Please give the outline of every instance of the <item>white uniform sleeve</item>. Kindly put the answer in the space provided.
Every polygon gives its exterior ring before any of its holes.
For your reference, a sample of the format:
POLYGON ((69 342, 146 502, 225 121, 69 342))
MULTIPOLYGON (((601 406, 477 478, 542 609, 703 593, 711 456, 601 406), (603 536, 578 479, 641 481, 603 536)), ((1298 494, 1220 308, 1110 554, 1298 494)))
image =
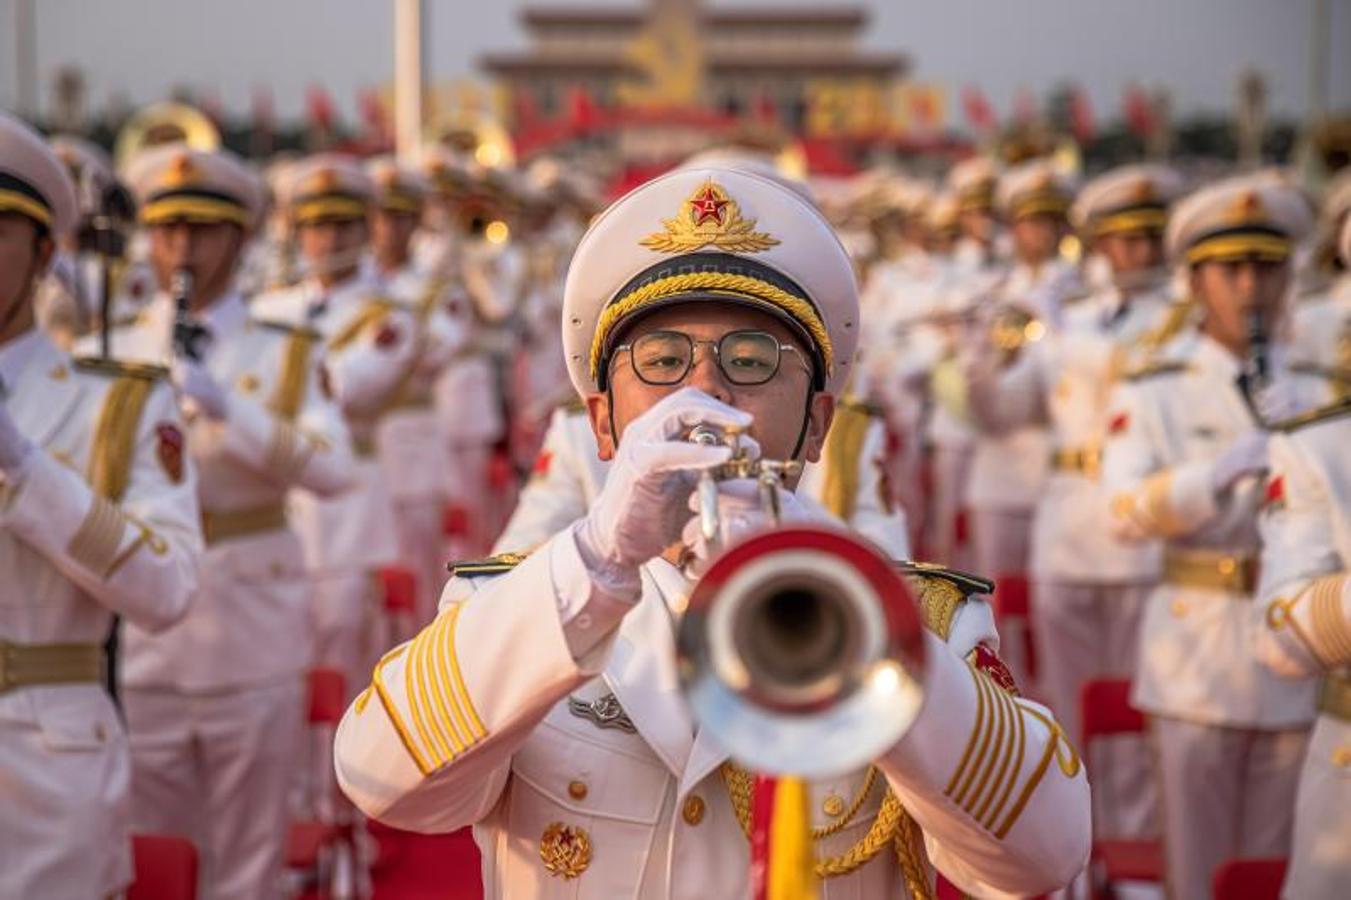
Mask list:
POLYGON ((1110 499, 1110 520, 1117 537, 1130 541, 1139 541, 1190 534, 1211 521, 1220 511, 1212 488, 1214 460, 1198 460, 1171 467, 1164 464, 1162 436, 1156 433, 1162 425, 1151 403, 1150 390, 1166 389, 1166 385, 1145 386, 1127 382, 1115 387, 1109 406, 1109 421, 1103 456, 1103 484, 1110 499))
POLYGON ((448 583, 438 617, 411 641, 386 654, 376 668, 371 685, 348 709, 335 738, 335 765, 342 790, 366 814, 404 829, 441 832, 473 824, 492 810, 507 779, 511 757, 553 705, 603 670, 619 620, 615 619, 590 653, 575 659, 561 620, 560 605, 570 588, 555 582, 559 568, 552 543, 573 540, 570 532, 556 537, 510 572, 472 586, 457 578, 448 583))
POLYGON ((202 547, 195 473, 184 445, 182 424, 173 391, 166 382, 154 386, 137 426, 128 485, 118 504, 96 494, 81 475, 45 452, 35 452, 20 480, 5 493, 0 518, 6 528, 34 548, 97 601, 146 630, 160 631, 182 618, 196 587, 197 566, 202 547), (178 454, 179 478, 172 477, 159 455, 171 451, 178 454), (177 433, 178 446, 163 447, 167 428, 177 433))
POLYGON ((339 407, 324 387, 323 354, 315 351, 309 363, 301 406, 294 418, 277 414, 253 398, 237 391, 230 394, 228 419, 218 425, 223 431, 222 446, 227 453, 243 464, 287 487, 299 487, 321 496, 334 496, 355 484, 356 471, 347 428, 339 407))
POLYGON ((369 324, 349 342, 338 348, 330 348, 326 358, 334 390, 344 412, 350 415, 369 415, 378 413, 391 394, 405 379, 416 362, 418 347, 416 323, 412 315, 403 310, 391 308, 369 324))
POLYGON ((1263 541, 1261 602, 1253 610, 1260 618, 1257 634, 1257 657, 1275 673, 1289 677, 1308 677, 1351 663, 1351 577, 1347 577, 1349 564, 1335 545, 1337 513, 1316 465, 1303 451, 1297 440, 1285 435, 1273 435, 1270 446, 1272 474, 1264 510, 1259 520, 1263 541))
POLYGON ((926 632, 925 700, 920 714, 905 736, 878 764, 898 798, 923 830, 930 859, 951 883, 974 896, 1025 896, 1049 892, 1067 885, 1087 862, 1091 838, 1091 814, 1088 782, 1081 760, 1047 707, 1012 695, 977 665, 959 655, 974 638, 986 633, 985 646, 997 646, 992 616, 986 603, 964 602, 947 643, 926 632))

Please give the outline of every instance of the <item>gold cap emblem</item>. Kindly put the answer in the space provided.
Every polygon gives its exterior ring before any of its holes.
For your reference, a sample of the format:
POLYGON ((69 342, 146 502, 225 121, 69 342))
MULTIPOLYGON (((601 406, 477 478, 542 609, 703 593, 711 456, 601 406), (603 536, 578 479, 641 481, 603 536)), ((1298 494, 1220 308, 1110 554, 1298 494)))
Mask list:
POLYGON ((640 245, 661 253, 690 253, 709 246, 733 253, 751 253, 763 251, 781 242, 767 233, 754 231, 756 220, 742 218, 738 205, 719 184, 709 179, 687 199, 676 217, 662 220, 665 231, 651 234, 641 240, 640 245))
POLYGON ((540 841, 540 855, 546 869, 551 875, 568 880, 578 877, 587 869, 591 860, 592 849, 589 836, 585 829, 556 822, 547 827, 540 841))
POLYGON ((1268 216, 1265 206, 1259 193, 1254 190, 1249 190, 1240 195, 1233 201, 1226 218, 1233 223, 1240 224, 1264 221, 1268 216))
POLYGON ((1137 204, 1143 205, 1152 203, 1157 200, 1153 184, 1147 177, 1139 181, 1134 187, 1132 194, 1132 200, 1137 204))
POLYGON ((201 177, 198 169, 191 157, 187 153, 176 155, 169 163, 161 179, 161 187, 181 187, 198 181, 201 177))
POLYGON ((309 180, 305 192, 309 194, 323 194, 332 192, 338 187, 338 180, 337 173, 333 170, 326 167, 317 171, 309 180))

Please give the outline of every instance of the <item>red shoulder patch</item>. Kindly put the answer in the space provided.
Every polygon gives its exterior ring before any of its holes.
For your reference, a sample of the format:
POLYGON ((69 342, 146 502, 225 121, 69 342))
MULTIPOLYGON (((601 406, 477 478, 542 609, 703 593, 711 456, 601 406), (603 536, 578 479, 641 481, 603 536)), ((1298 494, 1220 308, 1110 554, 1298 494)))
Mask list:
POLYGON ((535 477, 542 477, 548 474, 553 457, 553 452, 547 449, 542 449, 535 460, 532 469, 532 475, 535 477))
POLYGON ((983 644, 977 644, 973 651, 973 663, 978 670, 986 674, 1000 687, 1012 695, 1021 695, 1015 680, 1006 665, 993 650, 983 644))
POLYGON ((391 347, 399 343, 401 339, 401 330, 395 325, 391 323, 385 323, 380 328, 376 335, 375 342, 376 346, 383 349, 391 347))
POLYGON ((1108 434, 1115 435, 1123 433, 1129 428, 1129 417, 1127 413, 1123 412, 1117 412, 1110 417, 1108 425, 1108 434))
POLYGON ((1282 474, 1274 474, 1268 481, 1266 485, 1262 507, 1264 511, 1270 511, 1282 508, 1285 502, 1284 481, 1282 474))
POLYGON ((165 422, 156 425, 157 447, 157 458, 160 464, 173 483, 181 483, 184 476, 184 434, 175 424, 165 422))

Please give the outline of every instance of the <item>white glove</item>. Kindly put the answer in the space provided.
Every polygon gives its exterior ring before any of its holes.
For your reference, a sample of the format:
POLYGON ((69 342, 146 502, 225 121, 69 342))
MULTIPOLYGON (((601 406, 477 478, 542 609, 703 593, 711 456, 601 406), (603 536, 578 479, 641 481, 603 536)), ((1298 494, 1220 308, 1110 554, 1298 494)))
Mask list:
POLYGON ((17 478, 21 475, 33 449, 33 444, 18 428, 9 413, 5 403, 0 402, 0 471, 10 478, 17 478))
POLYGON ((178 357, 171 366, 170 375, 172 381, 184 399, 189 414, 194 410, 216 421, 224 420, 228 414, 228 397, 224 389, 219 385, 201 363, 178 357))
POLYGON ((1262 422, 1271 423, 1292 417, 1301 411, 1302 406, 1295 386, 1289 378, 1274 382, 1252 396, 1253 407, 1262 422))
MULTIPOLYGON (((737 479, 721 482, 718 486, 719 552, 753 534, 774 527, 772 512, 761 505, 758 483, 752 479, 737 479)), ((686 573, 697 578, 706 571, 715 554, 711 552, 700 525, 701 499, 697 491, 690 496, 689 509, 696 514, 685 526, 682 532, 682 542, 692 551, 693 559, 686 563, 686 573)), ((782 488, 777 488, 780 511, 779 520, 782 524, 810 521, 815 517, 795 494, 782 488)))
POLYGON ((1211 487, 1217 495, 1228 491, 1245 476, 1260 474, 1268 468, 1268 449, 1269 433, 1259 430, 1254 430, 1240 434, 1216 461, 1212 470, 1211 487))
POLYGON ((691 427, 700 424, 747 427, 753 417, 692 388, 685 388, 666 397, 629 424, 622 435, 603 488, 575 535, 580 553, 595 581, 616 592, 618 588, 633 589, 638 583, 638 566, 659 555, 678 538, 688 517, 687 500, 696 480, 694 472, 721 464, 730 458, 731 449, 724 445, 699 445, 683 439, 691 427))

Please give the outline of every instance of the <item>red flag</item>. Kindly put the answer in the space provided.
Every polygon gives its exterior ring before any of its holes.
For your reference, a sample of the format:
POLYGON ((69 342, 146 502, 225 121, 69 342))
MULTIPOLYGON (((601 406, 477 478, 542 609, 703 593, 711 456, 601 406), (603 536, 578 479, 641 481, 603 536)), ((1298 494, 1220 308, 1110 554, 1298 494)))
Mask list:
POLYGON ((362 121, 367 131, 378 139, 383 139, 389 132, 389 124, 385 109, 378 92, 374 89, 366 88, 359 91, 357 103, 362 121))
POLYGON ((755 98, 753 110, 754 117, 757 121, 767 123, 775 123, 778 119, 778 110, 774 101, 767 92, 762 90, 758 92, 755 98))
POLYGON ((513 90, 512 97, 512 105, 516 125, 518 129, 528 128, 536 124, 539 118, 539 111, 533 95, 529 90, 513 90))
POLYGON ((993 108, 981 90, 975 86, 967 85, 962 92, 962 102, 966 119, 973 130, 984 133, 993 131, 997 126, 997 117, 993 108))
POLYGON ((1085 143, 1091 140, 1095 134, 1095 123, 1090 103, 1086 93, 1078 87, 1072 89, 1070 97, 1069 115, 1071 132, 1079 143, 1085 143))
POLYGON ((910 119, 916 130, 923 131, 931 130, 938 124, 941 117, 938 100, 933 90, 929 88, 916 86, 911 88, 908 93, 910 119))
POLYGON ((307 114, 310 124, 315 128, 321 131, 328 131, 332 129, 335 118, 335 109, 330 95, 326 89, 317 85, 313 85, 307 90, 306 99, 307 114))
POLYGON ((1129 129, 1138 136, 1146 137, 1153 133, 1156 123, 1153 106, 1145 91, 1138 84, 1133 84, 1127 88, 1124 100, 1124 114, 1129 129))
POLYGON ((595 104, 589 92, 584 88, 579 86, 569 90, 567 108, 569 112, 569 120, 574 127, 586 128, 595 124, 598 118, 598 112, 595 104))
POLYGON ((1014 117, 1016 122, 1024 125, 1033 121, 1037 115, 1037 104, 1035 96, 1029 88, 1023 86, 1017 93, 1014 104, 1014 117))

